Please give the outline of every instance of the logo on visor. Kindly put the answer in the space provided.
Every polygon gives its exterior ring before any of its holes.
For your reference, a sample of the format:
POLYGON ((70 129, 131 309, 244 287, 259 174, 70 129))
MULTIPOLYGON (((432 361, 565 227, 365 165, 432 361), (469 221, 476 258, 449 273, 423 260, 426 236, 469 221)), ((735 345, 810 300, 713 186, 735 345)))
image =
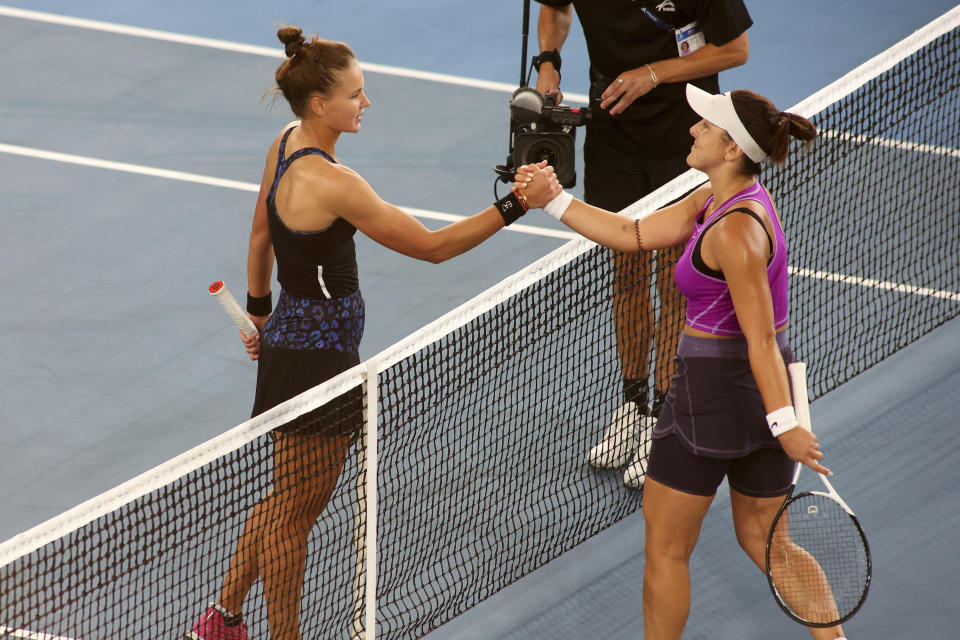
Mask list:
POLYGON ((665 0, 655 7, 657 11, 666 12, 675 12, 676 8, 672 0, 665 0))

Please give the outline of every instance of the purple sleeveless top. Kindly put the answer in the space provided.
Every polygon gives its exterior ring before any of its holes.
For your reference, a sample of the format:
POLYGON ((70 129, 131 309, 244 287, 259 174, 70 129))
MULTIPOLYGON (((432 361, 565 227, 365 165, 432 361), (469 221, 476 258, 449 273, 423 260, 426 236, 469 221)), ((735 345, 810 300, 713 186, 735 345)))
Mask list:
POLYGON ((787 251, 785 237, 768 192, 758 183, 754 183, 724 203, 710 216, 704 219, 704 213, 714 199, 712 195, 698 213, 695 222, 695 228, 675 269, 675 280, 678 290, 687 298, 686 323, 693 328, 718 336, 735 337, 745 337, 737 319, 727 284, 722 273, 711 269, 702 261, 700 249, 703 235, 714 223, 728 213, 737 210, 752 216, 762 225, 761 221, 757 215, 745 208, 738 208, 737 204, 747 200, 757 201, 765 208, 772 223, 775 236, 771 242, 772 256, 767 265, 767 273, 773 304, 775 329, 779 329, 786 325, 788 320, 788 292, 787 251))

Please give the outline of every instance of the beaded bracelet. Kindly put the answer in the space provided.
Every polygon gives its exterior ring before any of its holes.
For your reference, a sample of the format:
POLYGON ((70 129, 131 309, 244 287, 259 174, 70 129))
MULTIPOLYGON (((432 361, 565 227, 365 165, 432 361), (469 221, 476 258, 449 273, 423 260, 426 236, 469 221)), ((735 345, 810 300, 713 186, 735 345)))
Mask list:
POLYGON ((511 190, 517 197, 519 201, 525 212, 529 210, 529 207, 525 193, 517 187, 513 187, 511 190))

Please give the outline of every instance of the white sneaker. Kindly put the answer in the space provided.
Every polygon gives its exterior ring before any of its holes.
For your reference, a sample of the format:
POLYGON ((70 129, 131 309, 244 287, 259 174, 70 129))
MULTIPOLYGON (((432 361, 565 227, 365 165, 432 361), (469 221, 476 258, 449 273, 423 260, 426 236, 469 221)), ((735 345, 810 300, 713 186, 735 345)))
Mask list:
POLYGON ((643 405, 641 411, 634 402, 626 402, 615 410, 608 426, 601 441, 591 448, 588 457, 589 464, 597 468, 621 468, 629 461, 631 453, 641 445, 641 434, 647 406, 643 405))
POLYGON ((633 460, 624 472, 624 484, 628 487, 635 489, 642 489, 646 474, 648 459, 652 443, 652 432, 656 424, 656 418, 649 416, 643 416, 641 421, 643 426, 640 432, 640 441, 636 450, 633 455, 633 460))

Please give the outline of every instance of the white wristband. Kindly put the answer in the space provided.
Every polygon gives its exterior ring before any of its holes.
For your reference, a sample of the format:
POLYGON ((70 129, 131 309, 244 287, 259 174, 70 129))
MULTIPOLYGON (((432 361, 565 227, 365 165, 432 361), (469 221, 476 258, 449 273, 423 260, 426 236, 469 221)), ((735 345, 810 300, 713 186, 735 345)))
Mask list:
POLYGON ((772 412, 766 415, 766 419, 771 432, 774 437, 778 437, 783 434, 799 425, 795 412, 794 407, 788 405, 772 412))
POLYGON ((554 198, 543 207, 543 210, 549 215, 559 221, 566 211, 573 199, 572 195, 565 191, 561 191, 561 193, 554 198))

